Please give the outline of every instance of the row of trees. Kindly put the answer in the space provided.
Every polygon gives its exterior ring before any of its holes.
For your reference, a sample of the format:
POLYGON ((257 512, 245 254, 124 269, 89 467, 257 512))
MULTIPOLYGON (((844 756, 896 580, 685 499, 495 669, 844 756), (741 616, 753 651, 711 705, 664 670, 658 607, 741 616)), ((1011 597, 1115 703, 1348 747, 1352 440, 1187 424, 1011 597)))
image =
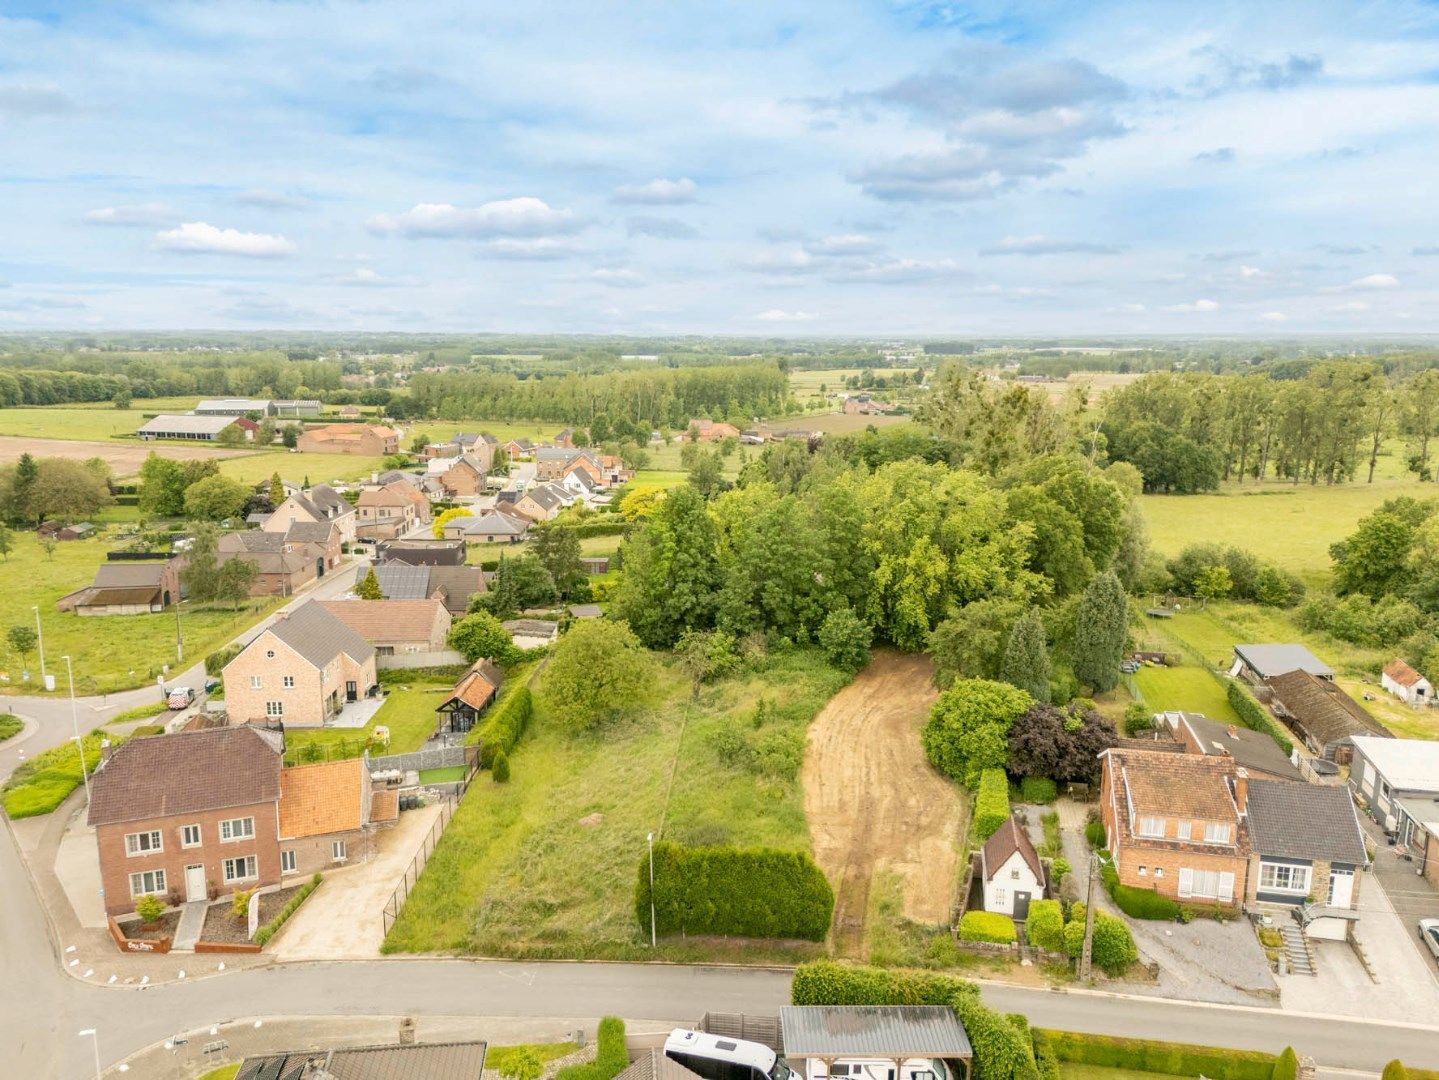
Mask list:
POLYGON ((94 458, 84 461, 60 458, 36 458, 26 452, 14 464, 0 467, 0 519, 13 524, 30 526, 49 520, 80 521, 94 516, 103 508, 113 502, 110 468, 102 459, 94 458))

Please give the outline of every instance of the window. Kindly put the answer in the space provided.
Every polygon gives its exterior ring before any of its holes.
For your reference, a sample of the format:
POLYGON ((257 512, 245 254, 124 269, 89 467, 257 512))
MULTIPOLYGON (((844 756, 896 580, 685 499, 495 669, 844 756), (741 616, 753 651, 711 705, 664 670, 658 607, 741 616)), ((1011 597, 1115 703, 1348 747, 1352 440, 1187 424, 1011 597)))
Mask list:
POLYGON ((1191 833, 1192 823, 1189 821, 1181 821, 1177 823, 1176 835, 1179 840, 1191 840, 1191 833))
POLYGON ((166 876, 164 870, 150 870, 130 874, 130 886, 132 898, 136 898, 146 895, 157 895, 166 893, 166 876))
POLYGON ((220 822, 220 837, 223 842, 227 842, 254 838, 254 817, 247 818, 229 819, 220 822))
POLYGON ((347 857, 346 840, 336 840, 332 842, 332 857, 333 861, 340 862, 345 861, 347 857))
POLYGON ((285 688, 294 688, 295 684, 295 677, 291 675, 286 675, 282 677, 282 686, 285 688))
POLYGON ((292 873, 296 871, 297 867, 297 852, 293 849, 290 849, 281 851, 281 867, 282 873, 292 873))
POLYGON ((200 846, 202 842, 201 826, 198 824, 190 824, 182 827, 181 832, 181 839, 182 847, 189 848, 200 846))
POLYGON ((127 834, 125 838, 127 856, 133 856, 144 855, 163 851, 162 835, 159 830, 127 834))
POLYGON ((1006 890, 1002 887, 994 889, 994 902, 997 907, 1003 907, 1006 902, 1006 890))
POLYGON ((275 652, 272 650, 266 650, 266 658, 271 659, 275 658, 275 652))
POLYGON ((257 877, 255 855, 250 855, 224 860, 223 865, 224 882, 228 883, 247 880, 257 877))
POLYGON ((1181 898, 1191 897, 1229 901, 1233 899, 1234 891, 1234 874, 1230 872, 1199 870, 1181 868, 1179 872, 1179 884, 1178 893, 1181 898))
POLYGON ((262 689, 262 677, 258 675, 252 675, 250 678, 250 689, 262 689))
POLYGON ((1164 818, 1152 817, 1140 817, 1139 822, 1139 835, 1143 837, 1164 837, 1164 818))
POLYGON ((267 717, 283 717, 283 701, 266 701, 266 713, 267 717))
POLYGON ((1164 871, 1162 867, 1154 867, 1154 878, 1162 878, 1164 875, 1164 871))
POLYGON ((1016 867, 1010 871, 1010 880, 1018 880, 1020 877, 1020 870, 1016 867))
POLYGON ((1229 825, 1221 823, 1206 823, 1204 827, 1204 842, 1212 844, 1226 844, 1230 843, 1231 830, 1229 825))
POLYGON ((392 656, 396 654, 393 646, 376 646, 376 654, 379 656, 392 656))
POLYGON ((1309 890, 1311 871, 1310 867, 1281 864, 1261 863, 1260 889, 1299 894, 1307 894, 1309 890))
POLYGON ((1148 875, 1148 869, 1146 865, 1141 865, 1137 867, 1137 872, 1139 876, 1143 877, 1148 875))

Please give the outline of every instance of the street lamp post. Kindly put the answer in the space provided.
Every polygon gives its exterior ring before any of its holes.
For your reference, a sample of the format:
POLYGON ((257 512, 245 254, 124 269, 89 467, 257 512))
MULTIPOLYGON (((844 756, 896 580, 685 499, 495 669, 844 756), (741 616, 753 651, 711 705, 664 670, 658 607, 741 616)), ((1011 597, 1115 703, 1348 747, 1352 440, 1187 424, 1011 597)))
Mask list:
POLYGON ((40 664, 41 686, 45 687, 46 674, 43 643, 43 633, 38 605, 32 605, 32 609, 35 613, 37 636, 37 640, 40 664))
POLYGON ((66 663, 67 668, 72 718, 73 736, 77 745, 85 788, 87 807, 90 800, 90 790, 83 743, 78 726, 78 709, 76 701, 72 659, 68 654, 61 657, 66 663))
POLYGON ((648 832, 647 838, 649 861, 649 875, 651 919, 651 945, 654 949, 657 943, 656 926, 656 908, 654 894, 654 871, 653 850, 654 832, 648 832))
POLYGON ((94 1051, 95 1069, 96 1080, 101 1080, 102 1076, 102 1069, 98 1044, 98 1034, 96 1028, 88 1028, 78 1032, 79 1037, 90 1037, 92 1041, 94 1051))
POLYGON ((183 643, 181 629, 181 613, 180 609, 181 603, 180 597, 176 595, 174 601, 176 628, 176 639, 177 663, 183 665, 183 643))

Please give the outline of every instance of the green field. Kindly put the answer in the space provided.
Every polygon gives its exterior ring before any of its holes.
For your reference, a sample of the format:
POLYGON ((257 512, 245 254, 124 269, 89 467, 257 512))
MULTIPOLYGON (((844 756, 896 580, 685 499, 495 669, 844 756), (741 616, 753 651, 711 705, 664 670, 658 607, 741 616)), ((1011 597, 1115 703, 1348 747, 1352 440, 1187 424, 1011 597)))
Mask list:
POLYGON ((147 420, 147 415, 159 411, 143 402, 127 410, 120 410, 108 405, 101 408, 78 406, 58 406, 0 409, 0 435, 40 438, 83 440, 107 439, 115 435, 132 435, 147 420))
POLYGON ((1238 723, 1239 719, 1228 703, 1223 685, 1207 670, 1194 666, 1171 667, 1153 667, 1145 666, 1131 678, 1148 709, 1153 712, 1176 711, 1200 712, 1214 720, 1227 723, 1238 723))
MULTIPOLYGON (((66 693, 65 653, 72 657, 78 694, 89 694, 154 684, 163 664, 176 665, 176 620, 173 610, 155 614, 93 617, 57 612, 54 603, 62 596, 90 583, 110 544, 105 537, 56 544, 53 558, 47 558, 33 533, 17 533, 10 557, 1 564, 11 579, 24 585, 0 590, 0 633, 16 625, 35 626, 34 604, 39 608, 47 671, 56 676, 58 693, 66 693)), ((193 609, 187 603, 182 609, 181 625, 185 654, 182 669, 228 642, 281 602, 278 598, 256 598, 233 610, 228 607, 193 609)), ((22 657, 0 638, 0 674, 9 677, 0 684, 7 692, 39 692, 40 674, 37 652, 28 655, 31 683, 22 682, 22 657)))
POLYGON ((278 472, 282 479, 300 483, 307 477, 314 484, 363 479, 385 468, 383 457, 339 454, 288 454, 279 449, 220 460, 220 473, 245 484, 258 484, 278 472))
POLYGON ((336 728, 313 730, 289 727, 286 732, 286 764, 298 764, 310 758, 304 747, 314 744, 320 746, 320 759, 359 757, 376 726, 389 726, 391 743, 381 753, 407 753, 419 749, 434 731, 437 723, 435 709, 453 686, 453 681, 428 678, 417 678, 402 684, 385 686, 386 700, 370 724, 362 728, 336 728))
MULTIPOLYGON (((927 372, 933 370, 934 363, 918 360, 913 366, 901 368, 888 367, 815 369, 811 370, 791 370, 789 377, 790 387, 797 396, 819 393, 822 385, 830 393, 842 392, 847 378, 860 376, 867 370, 877 377, 887 378, 899 374, 910 376, 918 367, 924 367, 927 372)), ((913 389, 912 383, 905 389, 913 389)))
MULTIPOLYGON (((686 678, 670 668, 663 669, 653 693, 635 716, 588 735, 570 736, 550 721, 539 694, 530 733, 510 757, 512 776, 505 785, 482 776, 470 789, 385 944, 388 952, 432 951, 539 958, 634 958, 655 956, 636 924, 632 904, 635 875, 644 852, 647 831, 683 843, 763 844, 808 851, 811 844, 798 782, 790 776, 757 774, 725 763, 714 741, 720 728, 753 733, 752 715, 761 696, 777 708, 761 732, 791 739, 798 752, 807 724, 845 679, 811 652, 798 650, 771 656, 762 672, 738 675, 706 689, 693 706, 686 678), (676 777, 672 799, 665 805, 672 772, 676 777)), ((714 942, 661 942, 659 957, 677 959, 719 955, 724 948, 714 942)), ((772 959, 809 952, 776 946, 772 959)), ((748 942, 744 953, 753 962, 756 948, 748 942)))

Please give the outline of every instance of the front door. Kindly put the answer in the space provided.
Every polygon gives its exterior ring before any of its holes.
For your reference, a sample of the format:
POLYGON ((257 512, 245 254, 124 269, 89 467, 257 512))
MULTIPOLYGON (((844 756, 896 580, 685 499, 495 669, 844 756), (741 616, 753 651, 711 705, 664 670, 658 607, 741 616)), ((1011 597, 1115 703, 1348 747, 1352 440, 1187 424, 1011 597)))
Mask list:
POLYGON ((1027 917, 1028 908, 1030 903, 1031 894, 1027 892, 1016 892, 1014 896, 1013 913, 1013 919, 1016 921, 1024 921, 1027 917))
POLYGON ((358 690, 356 681, 346 681, 346 701, 353 702, 358 699, 358 690))
POLYGON ((316 569, 317 577, 324 577, 326 570, 325 561, 322 557, 316 560, 316 569))
POLYGON ((1328 907, 1347 909, 1351 906, 1353 889, 1354 875, 1353 871, 1331 869, 1328 902, 1328 907))
POLYGON ((186 898, 187 902, 203 901, 208 899, 204 865, 189 865, 185 868, 186 898))

